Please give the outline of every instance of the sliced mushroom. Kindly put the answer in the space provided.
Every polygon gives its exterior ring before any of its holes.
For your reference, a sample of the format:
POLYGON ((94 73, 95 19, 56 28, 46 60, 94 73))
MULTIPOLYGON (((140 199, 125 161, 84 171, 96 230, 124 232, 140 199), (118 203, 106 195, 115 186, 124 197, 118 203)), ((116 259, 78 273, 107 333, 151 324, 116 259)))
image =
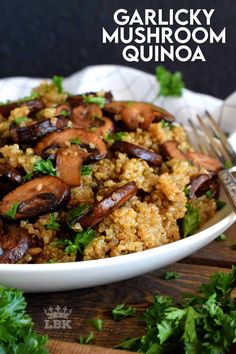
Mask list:
POLYGON ((62 180, 57 177, 51 176, 46 176, 44 177, 36 178, 18 187, 14 190, 5 196, 2 201, 0 207, 0 214, 3 216, 9 216, 9 212, 15 207, 14 219, 20 220, 39 216, 47 213, 54 210, 59 209, 66 205, 70 199, 70 188, 62 180))
POLYGON ((73 187, 79 186, 81 177, 80 172, 81 166, 83 162, 83 161, 87 156, 88 154, 80 149, 76 146, 71 146, 70 148, 66 149, 60 149, 57 154, 56 160, 56 164, 57 176, 70 186, 73 187))
POLYGON ((32 239, 29 233, 25 230, 21 228, 17 225, 7 225, 6 232, 2 232, 0 236, 0 263, 15 263, 19 261, 26 253, 32 243, 32 239))
POLYGON ((210 175, 205 174, 201 174, 192 180, 189 189, 189 198, 191 199, 195 197, 200 189, 201 189, 202 185, 203 185, 212 178, 210 175))
POLYGON ((110 103, 106 104, 103 110, 108 116, 114 119, 120 119, 126 124, 127 128, 131 130, 135 130, 139 127, 145 130, 147 130, 152 122, 157 121, 164 120, 169 122, 173 122, 175 120, 174 116, 165 110, 161 108, 150 103, 143 102, 129 101, 115 101, 110 103))
POLYGON ((218 198, 219 192, 219 183, 216 177, 216 175, 212 176, 211 174, 207 175, 208 174, 202 174, 192 180, 189 189, 189 198, 191 199, 195 197, 198 197, 204 194, 208 191, 212 191, 212 197, 217 198, 218 198))
POLYGON ((10 130, 10 135, 14 142, 21 143, 25 143, 33 141, 47 134, 52 132, 61 130, 66 127, 67 127, 68 123, 68 120, 62 116, 60 116, 50 119, 46 119, 42 121, 28 125, 24 127, 12 127, 10 130))
POLYGON ((162 159, 161 155, 152 151, 146 149, 137 145, 133 144, 123 141, 116 141, 112 144, 111 149, 115 151, 119 151, 123 153, 127 153, 130 156, 132 156, 140 158, 144 160, 153 165, 158 166, 162 164, 162 159))
POLYGON ((171 140, 164 142, 160 147, 161 151, 165 158, 174 158, 180 160, 185 160, 187 159, 185 154, 179 150, 178 145, 179 145, 176 141, 172 141, 171 140))
MULTIPOLYGON (((84 104, 84 96, 92 96, 96 97, 97 96, 101 96, 101 94, 94 92, 89 92, 85 94, 73 95, 68 96, 67 101, 72 107, 74 107, 78 106, 82 104, 84 104)), ((105 97, 106 102, 111 102, 113 98, 113 96, 111 92, 109 91, 104 93, 103 92, 104 99, 105 97)))
POLYGON ((27 106, 28 107, 30 112, 35 112, 40 110, 44 108, 44 104, 41 100, 37 99, 33 99, 35 100, 22 101, 18 101, 12 102, 5 104, 0 105, 0 114, 2 114, 4 116, 8 116, 12 110, 18 107, 25 106, 27 106))
POLYGON ((13 183, 20 184, 22 181, 22 174, 14 168, 9 165, 1 163, 0 164, 0 180, 2 176, 5 180, 7 180, 13 183))
POLYGON ((106 146, 104 142, 95 134, 82 129, 71 128, 73 129, 66 129, 61 132, 56 133, 52 133, 44 137, 39 141, 35 147, 35 153, 39 155, 44 155, 52 146, 54 151, 56 147, 60 147, 65 148, 75 139, 79 140, 80 144, 80 147, 87 149, 89 153, 87 160, 91 162, 99 160, 105 157, 107 152, 106 146))
POLYGON ((116 189, 109 195, 100 202, 95 202, 94 206, 87 213, 77 219, 83 229, 85 228, 92 227, 99 223, 102 219, 109 215, 112 211, 120 207, 128 200, 138 192, 138 188, 135 182, 129 182, 123 186, 116 189))
POLYGON ((65 103, 58 105, 56 108, 55 116, 57 117, 60 116, 70 116, 71 114, 71 109, 69 104, 65 103), (66 115, 65 114, 66 112, 66 115))
POLYGON ((219 171, 222 167, 222 165, 218 159, 216 159, 204 154, 196 152, 190 152, 186 153, 188 159, 192 161, 194 164, 204 168, 208 170, 209 171, 215 172, 219 171))

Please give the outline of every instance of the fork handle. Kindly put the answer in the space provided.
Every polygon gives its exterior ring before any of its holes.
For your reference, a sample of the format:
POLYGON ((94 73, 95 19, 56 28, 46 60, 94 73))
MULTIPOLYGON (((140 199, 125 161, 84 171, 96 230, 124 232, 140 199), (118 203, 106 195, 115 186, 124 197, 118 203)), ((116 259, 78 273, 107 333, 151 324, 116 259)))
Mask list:
POLYGON ((235 172, 236 172, 236 166, 233 167, 229 169, 224 169, 218 172, 218 176, 221 183, 229 200, 234 211, 236 214, 236 181, 232 173, 235 172))

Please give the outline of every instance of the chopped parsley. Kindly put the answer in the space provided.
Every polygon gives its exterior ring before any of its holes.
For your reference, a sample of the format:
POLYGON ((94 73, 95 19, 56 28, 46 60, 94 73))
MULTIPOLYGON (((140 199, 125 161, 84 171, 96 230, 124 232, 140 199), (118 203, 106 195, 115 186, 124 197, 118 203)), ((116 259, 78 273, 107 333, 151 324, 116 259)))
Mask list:
POLYGON ((180 96, 182 95, 182 91, 184 87, 184 83, 183 81, 182 74, 178 71, 174 73, 169 72, 164 66, 158 66, 156 69, 156 77, 158 82, 160 86, 160 90, 159 91, 158 96, 180 96))
POLYGON ((70 142, 71 144, 75 144, 80 145, 81 143, 81 142, 80 138, 73 138, 75 139, 71 139, 70 142))
POLYGON ((118 141, 122 141, 123 138, 125 134, 125 132, 117 132, 113 135, 108 134, 105 138, 104 140, 108 142, 118 141))
POLYGON ((153 304, 144 311, 142 318, 146 326, 146 332, 140 337, 131 338, 115 347, 137 352, 158 354, 178 352, 188 354, 221 354, 228 353, 231 347, 236 341, 236 302, 232 293, 236 287, 236 267, 233 266, 231 272, 227 273, 221 272, 214 273, 211 277, 208 284, 202 284, 199 289, 200 295, 185 295, 181 304, 177 304, 172 297, 159 295, 155 296, 153 304))
POLYGON ((182 227, 183 225, 183 236, 184 238, 189 236, 195 233, 200 225, 200 216, 198 208, 196 208, 190 204, 189 204, 185 207, 187 207, 187 211, 184 217, 182 227))
POLYGON ((22 124, 21 123, 29 121, 29 118, 25 116, 21 116, 23 117, 19 117, 14 119, 14 123, 16 123, 18 125, 22 124))
POLYGON ((213 197, 213 193, 212 190, 208 190, 205 194, 207 197, 207 198, 211 199, 213 197))
POLYGON ((31 354, 48 354, 48 351, 45 346, 48 340, 47 336, 38 335, 34 330, 32 319, 26 312, 26 301, 21 291, 12 289, 4 286, 0 286, 0 353, 31 354))
POLYGON ((51 230, 59 230, 60 228, 60 224, 56 222, 56 218, 54 213, 50 213, 49 220, 47 224, 45 225, 46 229, 51 230))
POLYGON ((171 124, 168 122, 162 119, 161 122, 161 127, 164 128, 171 128, 171 124))
POLYGON ((120 320, 126 317, 134 315, 136 311, 136 309, 130 306, 131 307, 125 307, 125 304, 117 304, 115 308, 112 311, 112 315, 115 321, 116 320, 120 320))
POLYGON ((17 101, 20 102, 28 102, 26 101, 34 100, 40 97, 40 94, 38 92, 32 91, 30 95, 22 98, 19 100, 17 101))
POLYGON ((76 221, 81 216, 89 211, 90 207, 89 205, 78 205, 77 207, 73 208, 72 208, 68 211, 66 219, 69 226, 72 227, 76 221))
POLYGON ((173 271, 168 271, 164 274, 163 278, 166 280, 171 280, 180 278, 180 275, 177 273, 173 271))
POLYGON ((90 175, 92 172, 92 168, 90 166, 86 165, 82 166, 80 171, 81 173, 81 175, 86 176, 86 175, 90 175))
POLYGON ((33 167, 34 172, 48 175, 55 176, 56 176, 56 169, 53 165, 51 161, 52 160, 46 159, 48 160, 40 159, 34 165, 34 169, 33 167))
POLYGON ((73 241, 65 239, 65 243, 66 247, 64 251, 68 254, 74 253, 78 253, 81 255, 82 255, 85 248, 92 240, 95 237, 96 233, 94 230, 90 229, 86 229, 86 230, 76 233, 76 234, 73 241))
POLYGON ((17 203, 13 203, 11 207, 5 214, 5 216, 7 216, 12 219, 15 219, 18 207, 20 203, 18 201, 17 203))
POLYGON ((62 84, 63 80, 63 77, 55 75, 54 75, 52 79, 52 83, 57 87, 57 90, 59 94, 63 92, 63 88, 62 84))
POLYGON ((58 261, 51 259, 50 259, 46 262, 50 264, 54 263, 58 263, 58 261))
POLYGON ((85 344, 83 345, 91 343, 94 339, 94 334, 92 332, 86 337, 80 336, 80 344, 85 344))
POLYGON ((23 176, 22 180, 23 178, 23 182, 26 182, 32 179, 33 175, 33 173, 28 173, 24 176, 23 176))
POLYGON ((104 321, 100 319, 92 319, 90 320, 86 320, 85 323, 90 325, 94 327, 97 331, 101 332, 103 329, 103 325, 104 321))
POLYGON ((84 95, 82 95, 84 103, 87 104, 93 103, 98 105, 101 108, 103 108, 105 104, 106 100, 105 97, 101 96, 84 95))
POLYGON ((229 169, 229 168, 233 167, 233 164, 231 160, 229 160, 224 163, 224 167, 225 169, 229 169))
POLYGON ((187 198, 189 197, 189 186, 185 186, 184 189, 184 193, 187 198))
POLYGON ((222 209, 226 204, 225 202, 220 200, 216 200, 216 207, 218 211, 222 209))
POLYGON ((69 116, 69 112, 66 110, 64 109, 60 111, 60 115, 65 117, 69 116))
POLYGON ((226 240, 226 235, 223 233, 217 237, 216 240, 217 241, 222 241, 226 240))

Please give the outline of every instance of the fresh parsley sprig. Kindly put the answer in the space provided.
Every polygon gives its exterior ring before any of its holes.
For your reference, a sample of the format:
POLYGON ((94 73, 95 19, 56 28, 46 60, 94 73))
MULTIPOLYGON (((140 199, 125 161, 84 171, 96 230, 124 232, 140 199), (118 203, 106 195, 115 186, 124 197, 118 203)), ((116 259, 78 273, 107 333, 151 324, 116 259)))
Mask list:
POLYGON ((55 215, 55 213, 50 213, 49 217, 49 221, 48 222, 45 226, 47 230, 56 230, 56 231, 60 229, 60 225, 61 224, 57 223, 55 215))
POLYGON ((189 236, 195 233, 197 230, 200 224, 200 214, 198 208, 195 208, 193 205, 189 204, 186 206, 187 210, 187 211, 184 217, 182 225, 183 236, 184 238, 189 236))
POLYGON ((182 74, 178 71, 174 73, 169 72, 164 66, 158 66, 156 69, 156 77, 160 86, 158 96, 177 96, 177 97, 182 95, 182 91, 184 87, 184 83, 183 81, 182 74))
POLYGON ((52 82, 56 87, 59 94, 63 92, 63 87, 62 85, 63 81, 63 77, 56 75, 54 75, 52 79, 52 82))
POLYGON ((134 315, 136 311, 136 309, 135 308, 130 306, 128 307, 125 306, 125 304, 117 304, 115 308, 112 311, 112 315, 115 321, 116 320, 121 320, 123 318, 134 315))
POLYGON ((105 97, 101 96, 86 95, 82 95, 84 103, 87 104, 95 103, 96 104, 101 108, 103 108, 105 104, 106 100, 105 97))

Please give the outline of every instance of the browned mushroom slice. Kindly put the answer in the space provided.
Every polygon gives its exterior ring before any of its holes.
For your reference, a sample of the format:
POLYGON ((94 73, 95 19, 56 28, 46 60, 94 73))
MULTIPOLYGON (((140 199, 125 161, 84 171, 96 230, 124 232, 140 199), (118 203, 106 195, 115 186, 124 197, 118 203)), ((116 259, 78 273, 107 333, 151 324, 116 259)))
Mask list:
POLYGON ((62 130, 63 128, 67 127, 68 123, 68 120, 62 116, 58 116, 58 117, 50 119, 48 119, 22 127, 14 127, 10 129, 10 133, 12 138, 14 142, 21 143, 25 143, 33 141, 51 132, 62 130))
POLYGON ((195 165, 202 167, 208 170, 209 171, 215 172, 219 171, 222 167, 222 165, 219 160, 204 154, 196 152, 188 152, 187 154, 186 152, 187 159, 191 160, 195 165))
POLYGON ((6 164, 0 163, 0 178, 3 177, 7 180, 13 183, 17 183, 18 184, 22 182, 22 174, 18 171, 12 167, 6 164))
POLYGON ((0 207, 0 213, 2 216, 9 217, 20 220, 39 216, 54 210, 59 209, 66 205, 69 201, 70 197, 70 188, 62 180, 57 177, 51 176, 45 176, 30 181, 20 186, 5 196, 2 201, 0 207))
POLYGON ((103 218, 107 216, 114 210, 120 207, 128 200, 138 192, 138 188, 135 182, 129 182, 123 186, 116 189, 109 195, 101 201, 95 203, 93 207, 87 213, 82 216, 77 220, 83 228, 92 227, 100 222, 103 218))
POLYGON ((0 263, 15 263, 19 261, 26 253, 30 246, 32 241, 30 234, 25 230, 21 228, 17 225, 10 225, 6 227, 6 232, 2 232, 2 235, 0 235, 0 263))
POLYGON ((119 151, 123 153, 127 153, 130 156, 132 156, 140 158, 144 160, 153 165, 158 166, 162 164, 162 159, 161 155, 152 151, 146 149, 137 145, 133 144, 123 141, 117 141, 112 144, 111 149, 115 151, 119 151))
POLYGON ((100 136, 106 137, 109 133, 110 135, 114 130, 114 125, 112 121, 108 118, 104 117, 102 117, 102 112, 98 105, 94 104, 91 104, 87 105, 81 105, 73 109, 72 117, 71 118, 73 125, 74 128, 78 128, 87 130, 91 131, 100 136))
POLYGON ((167 158, 174 158, 180 160, 186 160, 187 158, 184 153, 179 150, 178 146, 179 144, 175 141, 169 140, 162 144, 161 144, 160 148, 163 155, 167 158))
POLYGON ((129 101, 116 101, 106 104, 103 110, 107 115, 115 119, 117 118, 122 120, 130 130, 135 130, 139 127, 145 130, 147 130, 152 122, 157 121, 164 120, 169 122, 173 122, 175 120, 174 116, 165 110, 161 108, 150 103, 143 102, 129 101))
POLYGON ((203 174, 198 176, 192 180, 189 189, 189 198, 191 199, 195 197, 199 197, 200 196, 208 191, 212 191, 212 197, 217 198, 219 194, 219 183, 216 177, 211 175, 205 174, 203 174))
POLYGON ((80 173, 80 169, 84 159, 89 155, 85 152, 81 150, 76 146, 72 146, 71 148, 65 149, 60 149, 57 154, 56 160, 56 164, 57 176, 63 180, 66 183, 72 187, 79 186, 81 177, 80 173))
POLYGON ((70 142, 77 140, 80 144, 81 147, 85 147, 89 152, 88 159, 90 161, 96 161, 101 159, 105 157, 107 152, 106 146, 104 142, 95 134, 91 132, 85 131, 87 130, 72 128, 74 129, 66 129, 61 132, 56 133, 52 133, 44 137, 39 141, 35 147, 35 153, 42 156, 49 147, 63 147, 61 148, 67 147, 70 142))
MULTIPOLYGON (((75 107, 84 104, 84 96, 92 96, 97 97, 95 96, 100 96, 98 93, 94 92, 89 92, 85 94, 73 95, 68 96, 67 101, 72 107, 75 107)), ((103 95, 106 101, 107 102, 111 102, 113 98, 113 96, 111 92, 109 90, 107 93, 106 91, 103 95)))
POLYGON ((10 113, 10 111, 18 107, 22 106, 26 106, 28 107, 30 112, 35 112, 40 110, 44 108, 44 104, 41 100, 37 99, 33 99, 35 100, 22 101, 18 101, 12 102, 5 104, 0 105, 0 114, 2 114, 4 116, 8 116, 10 113))

